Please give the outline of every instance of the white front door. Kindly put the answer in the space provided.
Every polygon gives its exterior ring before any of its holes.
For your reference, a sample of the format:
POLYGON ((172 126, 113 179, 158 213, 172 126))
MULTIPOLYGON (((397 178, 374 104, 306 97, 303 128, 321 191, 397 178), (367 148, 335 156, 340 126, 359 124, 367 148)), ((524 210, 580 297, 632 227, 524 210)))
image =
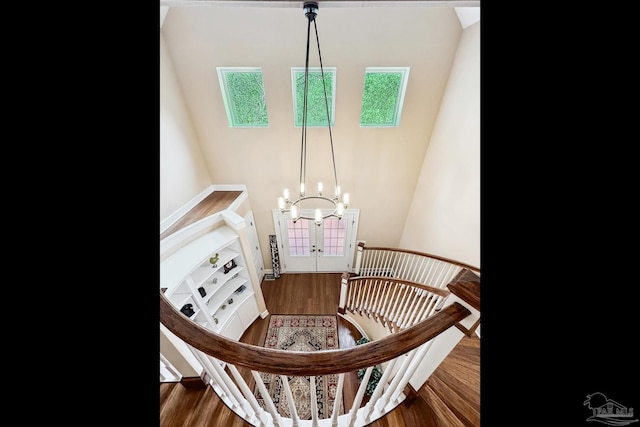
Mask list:
MULTIPOLYGON (((355 248, 359 210, 355 209, 346 209, 341 219, 327 217, 319 227, 313 220, 300 219, 294 223, 289 213, 282 213, 278 210, 274 210, 274 217, 276 232, 280 254, 282 272, 351 272, 353 268, 353 260, 355 248)), ((313 215, 312 211, 303 213, 304 215, 313 215)))

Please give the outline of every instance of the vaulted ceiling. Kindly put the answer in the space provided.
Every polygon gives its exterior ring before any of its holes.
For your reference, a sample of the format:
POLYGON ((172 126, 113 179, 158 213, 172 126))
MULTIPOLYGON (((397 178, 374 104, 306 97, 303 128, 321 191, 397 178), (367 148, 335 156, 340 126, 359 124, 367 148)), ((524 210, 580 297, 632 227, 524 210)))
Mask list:
MULTIPOLYGON (((410 7, 422 6, 426 7, 443 6, 454 7, 463 28, 465 28, 480 20, 480 1, 432 1, 422 1, 418 0, 410 1, 403 1, 399 0, 391 1, 365 1, 325 0, 320 2, 322 3, 322 8, 329 7, 410 7)), ((287 7, 300 8, 304 1, 261 0, 263 1, 247 0, 160 0, 160 25, 162 26, 167 13, 171 6, 203 6, 234 7, 238 6, 249 7, 287 7)))
MULTIPOLYGON (((339 180, 343 189, 351 193, 353 206, 368 213, 361 223, 363 235, 375 236, 383 245, 393 246, 398 241, 436 124, 464 30, 479 22, 480 1, 369 1, 319 0, 316 20, 324 67, 336 67, 336 116, 333 134, 339 180), (400 123, 397 128, 364 129, 359 126, 365 67, 410 67, 410 74, 400 123), (379 193, 387 194, 387 204, 380 206, 379 193)), ((199 145, 194 161, 204 162, 211 182, 215 184, 246 184, 260 233, 268 235, 272 227, 270 214, 283 187, 293 188, 298 177, 300 130, 293 125, 291 67, 304 67, 307 27, 302 1, 184 0, 160 0, 160 10, 163 57, 171 66, 170 75, 175 76, 177 90, 184 103, 194 133, 187 136, 199 145), (263 129, 233 129, 229 127, 215 67, 261 67, 270 126, 263 129)), ((307 176, 310 183, 331 178, 326 128, 310 132, 312 146, 309 155, 314 163, 307 176)), ((317 66, 317 52, 312 44, 310 66, 317 66)), ((177 171, 171 178, 172 184, 186 173, 177 171)), ((174 108, 176 100, 174 96, 165 108, 174 108)), ((170 136, 177 140, 186 136, 170 136)))

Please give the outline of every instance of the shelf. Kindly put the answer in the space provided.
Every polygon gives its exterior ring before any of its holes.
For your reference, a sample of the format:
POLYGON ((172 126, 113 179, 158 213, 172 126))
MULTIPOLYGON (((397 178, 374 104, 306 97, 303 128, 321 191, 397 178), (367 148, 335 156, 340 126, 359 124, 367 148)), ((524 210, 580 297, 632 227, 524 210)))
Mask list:
POLYGON ((238 307, 241 305, 253 295, 253 293, 246 292, 242 296, 242 298, 234 298, 234 302, 231 307, 227 306, 226 310, 218 310, 215 315, 211 316, 217 318, 220 322, 215 326, 220 326, 217 332, 226 326, 228 321, 234 313, 236 313, 238 307))
MULTIPOLYGON (((198 288, 215 274, 219 272, 222 273, 224 265, 239 255, 238 253, 229 249, 216 251, 219 255, 219 259, 217 263, 217 267, 213 268, 208 259, 191 273, 191 277, 198 288)), ((211 256, 215 255, 216 252, 212 252, 211 256)))
POLYGON ((166 288, 165 294, 178 311, 185 304, 192 303, 195 313, 189 318, 196 323, 218 333, 230 334, 235 337, 244 329, 245 319, 251 314, 243 312, 248 300, 255 299, 255 295, 247 269, 247 263, 242 252, 242 246, 238 235, 228 227, 222 226, 196 239, 161 261, 160 288, 166 288), (218 258, 215 269, 208 260, 217 254, 218 258), (233 261, 234 267, 225 274, 225 265, 233 261), (202 287, 206 293, 203 297, 198 290, 202 287), (234 292, 241 287, 245 288, 238 295, 234 292), (233 298, 233 303, 229 305, 228 300, 233 298), (219 323, 213 322, 215 317, 219 323), (225 304, 225 309, 220 308, 225 304))
MULTIPOLYGON (((201 311, 194 303, 193 307, 194 309, 194 313, 193 315, 189 317, 189 319, 197 323, 201 323, 195 320, 199 313, 202 313, 202 309, 201 311)), ((178 307, 179 312, 182 306, 178 307)))
POLYGON ((215 332, 220 333, 222 329, 226 327, 229 321, 240 306, 255 294, 251 290, 251 293, 248 289, 239 296, 233 294, 233 298, 234 302, 230 307, 228 304, 226 310, 216 310, 218 311, 211 316, 218 319, 218 324, 212 321, 215 326, 215 332))
MULTIPOLYGON (((230 297, 233 298, 234 292, 239 287, 248 283, 248 278, 238 277, 230 280, 226 282, 222 288, 215 292, 208 303, 209 311, 210 314, 213 315, 217 312, 222 305, 227 303, 227 301, 230 297)), ((234 297, 234 305, 236 299, 234 297)))
MULTIPOLYGON (((174 306, 179 310, 181 309, 183 305, 187 303, 192 297, 191 293, 186 294, 182 293, 178 294, 174 294, 169 297, 169 299, 174 306)), ((192 299, 192 305, 193 303, 195 308, 195 301, 194 303, 192 299)))
POLYGON ((208 262, 209 257, 217 252, 221 254, 225 248, 238 239, 238 235, 227 226, 222 226, 198 238, 183 247, 161 262, 160 269, 160 287, 166 287, 170 291, 175 288, 182 280, 194 270, 194 266, 201 266, 205 261, 208 262))
POLYGON ((214 277, 218 281, 214 284, 210 282, 203 285, 206 293, 204 299, 205 303, 208 303, 212 296, 225 286, 226 283, 230 280, 236 275, 244 271, 244 267, 238 266, 225 275, 222 271, 217 272, 211 279, 212 281, 214 277))

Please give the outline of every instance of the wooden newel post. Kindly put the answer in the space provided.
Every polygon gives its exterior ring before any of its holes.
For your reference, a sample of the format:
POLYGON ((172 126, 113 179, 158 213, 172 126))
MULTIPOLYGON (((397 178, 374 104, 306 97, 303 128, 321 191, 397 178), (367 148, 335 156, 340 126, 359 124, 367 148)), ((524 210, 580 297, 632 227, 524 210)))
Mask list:
POLYGON ((347 297, 348 287, 348 280, 350 276, 348 272, 343 272, 341 280, 341 284, 340 297, 338 311, 339 314, 345 314, 345 309, 347 297))
POLYGON ((464 335, 472 336, 480 323, 480 278, 464 270, 447 287, 451 293, 442 308, 444 308, 455 303, 462 305, 472 313, 452 327, 437 336, 430 341, 431 347, 414 375, 410 380, 410 384, 417 393, 433 372, 447 356, 458 343, 464 335))

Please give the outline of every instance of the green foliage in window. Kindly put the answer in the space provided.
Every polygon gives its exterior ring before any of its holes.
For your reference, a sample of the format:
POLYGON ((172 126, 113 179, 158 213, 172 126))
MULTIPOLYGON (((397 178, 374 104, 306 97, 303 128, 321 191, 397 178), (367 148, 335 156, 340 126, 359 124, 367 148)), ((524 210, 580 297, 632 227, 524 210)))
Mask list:
MULTIPOLYGON (((325 103, 325 94, 322 82, 322 74, 319 72, 309 71, 308 78, 307 120, 306 126, 327 126, 327 103, 325 103)), ((295 73, 296 83, 296 107, 295 126, 302 126, 302 122, 304 101, 304 84, 305 74, 303 70, 295 73)), ((328 105, 329 116, 331 117, 332 107, 333 81, 332 76, 333 74, 325 70, 324 75, 328 105)))
POLYGON ((366 74, 365 79, 360 122, 361 126, 396 126, 397 112, 397 107, 402 79, 402 73, 374 72, 366 74))
POLYGON ((233 126, 268 126, 268 121, 262 74, 258 72, 227 72, 225 76, 228 90, 229 107, 233 126))

